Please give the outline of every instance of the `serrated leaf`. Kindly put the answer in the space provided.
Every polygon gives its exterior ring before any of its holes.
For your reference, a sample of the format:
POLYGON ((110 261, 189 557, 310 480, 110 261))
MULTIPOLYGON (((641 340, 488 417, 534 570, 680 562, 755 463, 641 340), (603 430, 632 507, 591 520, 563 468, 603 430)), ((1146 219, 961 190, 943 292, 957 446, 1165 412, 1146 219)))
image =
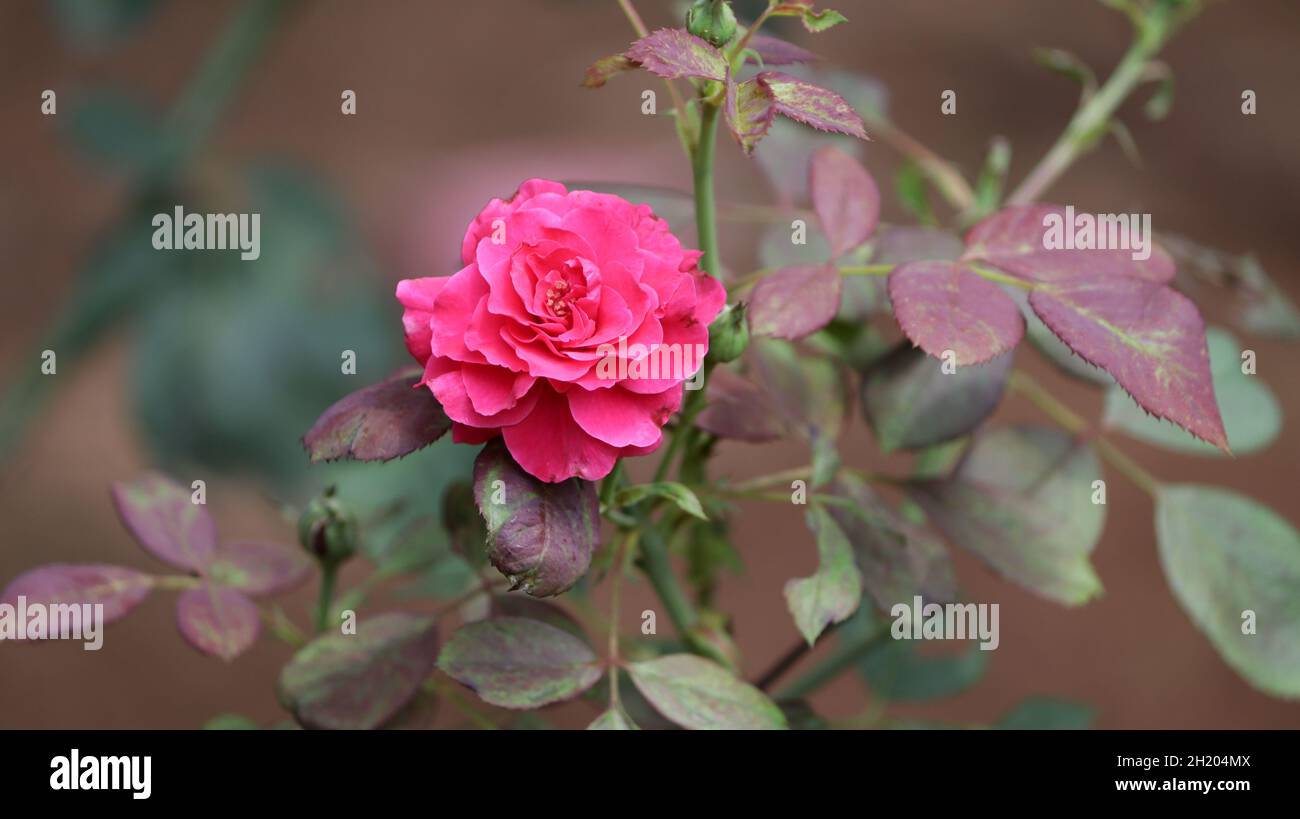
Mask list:
POLYGON ((1226 451, 1228 443, 1214 393, 1203 321, 1191 299, 1160 284, 1128 278, 1067 281, 1039 287, 1030 293, 1029 302, 1037 316, 1066 344, 1088 362, 1106 370, 1147 412, 1175 423, 1202 439, 1226 451))
MULTIPOLYGON (((1281 408, 1267 385, 1258 376, 1243 374, 1238 341, 1225 331, 1213 327, 1206 333, 1214 391, 1233 454, 1240 455, 1264 449, 1276 439, 1282 424, 1281 408)), ((1223 451, 1192 436, 1178 427, 1151 417, 1117 386, 1107 391, 1104 424, 1151 444, 1191 454, 1220 455, 1223 451)))
POLYGON ((788 339, 798 339, 820 330, 834 319, 840 308, 842 293, 842 278, 834 265, 820 264, 782 268, 763 277, 754 288, 749 304, 748 315, 752 335, 788 339))
MULTIPOLYGON (((1048 249, 1049 226, 1044 223, 1050 219, 1060 220, 1064 233, 1073 233, 1074 227, 1067 218, 1070 214, 1063 206, 1040 204, 1007 207, 984 220, 970 230, 966 238, 967 249, 961 258, 966 261, 984 261, 1014 276, 1037 282, 1061 282, 1082 277, 1094 281, 1119 277, 1166 283, 1175 276, 1175 265, 1167 253, 1149 235, 1145 238, 1151 243, 1149 259, 1139 260, 1132 259, 1134 251, 1125 249, 1067 249, 1063 246, 1048 249)), ((1110 231, 1106 226, 1099 226, 1098 231, 1110 231)))
POLYGON ((205 575, 214 582, 237 589, 252 596, 281 593, 303 582, 311 573, 314 564, 300 550, 277 544, 246 541, 238 541, 219 545, 205 575))
POLYGON ((630 70, 634 69, 638 66, 625 56, 620 54, 605 57, 598 60, 586 69, 582 86, 589 88, 598 88, 604 86, 612 76, 630 70))
POLYGON ((845 621, 857 608, 862 598, 862 579, 854 560, 853 550, 845 534, 827 511, 819 506, 813 506, 807 513, 807 524, 814 533, 819 557, 816 573, 810 577, 790 580, 785 584, 784 593, 788 607, 801 633, 811 646, 829 624, 845 621))
POLYGON ((804 26, 809 32, 818 33, 841 23, 847 22, 847 18, 839 12, 831 9, 815 9, 812 3, 790 2, 783 2, 776 5, 771 12, 771 16, 792 16, 799 17, 804 26))
POLYGON ((655 74, 666 79, 674 79, 686 77, 712 80, 720 82, 725 81, 728 71, 727 61, 720 51, 701 38, 696 37, 681 29, 660 29, 637 41, 624 53, 628 59, 655 74))
POLYGON ((878 187, 868 171, 854 158, 834 147, 823 147, 813 154, 809 166, 809 188, 813 206, 824 233, 830 241, 832 258, 836 258, 866 241, 875 231, 879 220, 880 198, 878 187))
POLYGON ((941 362, 904 343, 868 372, 862 382, 862 408, 882 450, 886 452, 927 447, 967 434, 992 414, 1001 400, 1014 357, 1013 353, 1005 353, 982 365, 958 368, 945 373, 941 362))
POLYGON ((497 439, 486 446, 475 461, 474 486, 476 502, 488 528, 488 558, 492 564, 519 588, 536 597, 557 595, 569 589, 586 572, 599 540, 599 504, 594 484, 575 478, 554 484, 542 482, 525 472, 515 463, 502 443, 497 439))
POLYGON ((724 116, 728 129, 747 155, 752 154, 756 145, 769 131, 775 118, 776 108, 769 90, 753 79, 741 82, 728 81, 723 104, 724 116))
POLYGON ((888 277, 888 290, 899 325, 909 339, 931 356, 942 359, 947 351, 957 367, 983 363, 1012 349, 1024 335, 1024 321, 1014 301, 995 284, 982 278, 962 263, 934 261, 906 263, 896 268, 888 277))
POLYGON ((636 687, 659 713, 680 726, 691 729, 783 729, 787 727, 786 720, 779 708, 762 692, 738 678, 716 663, 694 655, 677 654, 629 664, 626 669, 636 687))
POLYGON ((588 725, 588 730, 640 730, 637 726, 621 708, 611 707, 605 711, 588 725))
POLYGON ((192 571, 202 571, 212 559, 217 543, 216 526, 205 505, 193 503, 191 491, 168 478, 155 473, 149 473, 133 482, 114 482, 111 492, 114 505, 125 527, 146 550, 159 559, 176 567, 192 571))
POLYGON ((129 568, 104 564, 50 564, 26 571, 11 581, 0 594, 0 603, 16 605, 19 596, 24 597, 28 605, 103 605, 103 622, 109 623, 122 617, 141 603, 153 586, 153 577, 129 568))
POLYGON ((818 130, 849 135, 864 140, 868 139, 862 118, 842 96, 825 88, 781 72, 765 71, 758 74, 755 79, 771 96, 776 112, 818 130))
POLYGON ((383 724, 398 712, 417 692, 421 683, 433 668, 437 651, 437 629, 433 619, 412 614, 391 613, 359 617, 356 635, 329 633, 317 638, 299 650, 281 672, 278 689, 281 702, 304 727, 328 729, 373 729, 383 724))
POLYGON ((377 384, 366 387, 345 397, 329 407, 302 439, 312 462, 345 458, 366 461, 376 460, 385 461, 411 453, 436 441, 450 429, 451 422, 434 396, 426 387, 417 385, 421 375, 405 370, 377 384))
POLYGON ((197 650, 229 662, 252 646, 260 634, 262 625, 260 615, 255 605, 239 591, 229 587, 205 583, 199 587, 184 592, 178 597, 176 613, 178 626, 184 639, 197 650))
POLYGON ((873 694, 887 701, 921 701, 952 696, 978 683, 984 675, 990 653, 973 644, 958 654, 935 656, 920 656, 910 641, 892 639, 879 641, 866 655, 858 666, 873 694))
POLYGON ((684 485, 673 482, 659 482, 630 486, 620 491, 616 497, 615 504, 619 506, 630 506, 650 497, 657 497, 671 501, 683 512, 701 520, 708 519, 698 498, 693 491, 684 485))
POLYGON ((919 481, 907 487, 908 496, 920 504, 931 521, 950 541, 978 555, 1010 579, 1043 596, 1066 605, 1078 605, 1101 593, 1102 587, 1089 559, 1104 525, 1105 505, 1092 503, 1093 481, 1101 477, 1098 463, 1090 446, 1055 428, 1021 425, 995 429, 978 436, 950 479, 919 481))
POLYGON ((1173 593, 1191 620, 1205 634, 1225 661, 1257 688, 1278 697, 1300 698, 1300 576, 1300 532, 1273 510, 1248 498, 1218 487, 1183 484, 1161 486, 1156 499, 1156 532, 1161 563, 1173 593), (1246 611, 1253 612, 1254 633, 1246 633, 1246 611))
POLYGON ((476 692, 485 702, 505 708, 530 709, 573 698, 590 688, 604 674, 596 658, 586 643, 566 632, 542 622, 520 618, 498 618, 464 625, 451 638, 438 657, 439 669, 476 692))
POLYGON ((947 602, 956 599, 956 576, 947 549, 933 532, 905 519, 859 478, 852 474, 840 474, 830 488, 831 493, 853 502, 851 507, 840 505, 829 506, 828 511, 852 545, 865 588, 880 609, 887 611, 899 602, 910 602, 918 594, 927 602, 947 602))
POLYGON ((1084 704, 1044 697, 1032 697, 1023 701, 1002 717, 993 727, 1005 730, 1082 730, 1090 728, 1097 712, 1093 707, 1084 704))

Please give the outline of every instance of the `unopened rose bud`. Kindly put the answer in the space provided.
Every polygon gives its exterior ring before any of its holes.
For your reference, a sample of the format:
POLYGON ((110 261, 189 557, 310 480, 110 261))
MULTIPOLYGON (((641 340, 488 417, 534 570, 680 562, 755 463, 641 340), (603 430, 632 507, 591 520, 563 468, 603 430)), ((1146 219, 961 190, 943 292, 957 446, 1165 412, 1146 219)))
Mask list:
POLYGON ((737 24, 735 15, 731 8, 730 3, 723 0, 698 0, 688 10, 686 19, 688 32, 703 39, 716 47, 722 47, 731 41, 736 34, 737 24))
POLYGON ((726 306, 709 326, 709 358, 719 363, 727 363, 735 360, 743 354, 749 343, 749 330, 746 318, 746 308, 744 302, 726 306))
POLYGON ((352 556, 355 552, 359 538, 358 527, 355 519, 334 496, 334 490, 332 486, 309 503, 300 518, 298 526, 300 543, 305 550, 323 564, 337 566, 352 556))

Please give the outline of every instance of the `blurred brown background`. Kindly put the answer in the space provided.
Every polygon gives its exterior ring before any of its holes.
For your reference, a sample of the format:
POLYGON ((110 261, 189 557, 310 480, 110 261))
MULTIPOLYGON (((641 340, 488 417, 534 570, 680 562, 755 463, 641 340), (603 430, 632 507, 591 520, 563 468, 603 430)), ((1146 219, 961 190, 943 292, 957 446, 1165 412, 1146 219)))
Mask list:
MULTIPOLYGON (((612 0, 485 0, 465 2, 303 2, 276 34, 212 136, 211 154, 283 153, 315 167, 351 205, 389 283, 413 274, 448 274, 465 225, 483 203, 531 176, 690 184, 669 123, 638 112, 645 77, 620 78, 598 93, 577 87, 587 63, 624 47, 634 36, 612 0), (341 89, 357 90, 358 116, 340 116, 341 89)), ((1214 2, 1164 53, 1179 82, 1174 110, 1162 124, 1146 123, 1133 101, 1124 109, 1145 163, 1136 169, 1112 141, 1077 164, 1050 196, 1091 210, 1152 212, 1156 229, 1176 231, 1230 251, 1253 250, 1293 299, 1299 298, 1300 166, 1294 143, 1300 124, 1300 8, 1291 0, 1214 2), (1256 90, 1259 114, 1241 116, 1240 93, 1256 90)), ((1001 603, 1001 640, 983 684, 956 698, 899 713, 986 723, 1028 695, 1047 694, 1093 703, 1101 727, 1300 728, 1300 706, 1259 695, 1229 669, 1178 608, 1157 565, 1150 499, 1111 472, 1108 521, 1094 560, 1107 594, 1079 610, 1065 610, 1011 586, 965 555, 958 555, 959 576, 970 600, 1001 603)), ((76 154, 39 109, 41 90, 53 87, 64 101, 86 85, 115 82, 163 105, 173 99, 237 3, 167 2, 127 39, 103 54, 69 52, 41 2, 0 5, 0 241, 5 259, 0 307, 0 388, 13 379, 65 299, 89 243, 121 207, 126 185, 76 154)), ((789 28, 782 33, 839 65, 872 74, 889 86, 892 119, 973 174, 996 133, 1012 139, 1014 181, 1048 148, 1074 108, 1076 89, 1031 61, 1033 45, 1068 47, 1103 73, 1122 54, 1129 37, 1124 19, 1091 0, 842 0, 836 4, 853 22, 815 38, 789 28), (958 92, 958 116, 941 117, 938 96, 949 87, 958 92)), ((268 638, 232 665, 198 655, 182 642, 174 628, 171 594, 157 594, 132 616, 110 629, 103 652, 84 652, 77 644, 0 645, 0 727, 194 727, 215 714, 235 710, 268 724, 282 716, 271 686, 289 650, 268 638)), ((149 466, 123 387, 130 370, 123 337, 116 338, 67 375, 0 475, 0 585, 39 562, 92 560, 155 568, 116 523, 106 487, 149 466)), ((808 573, 816 558, 798 510, 752 505, 741 508, 735 530, 749 570, 725 584, 721 604, 737 614, 737 634, 750 675, 764 668, 798 638, 780 593, 786 578, 808 573)), ((1259 373, 1277 393, 1290 423, 1270 451, 1230 460, 1173 456, 1121 438, 1125 449, 1161 478, 1223 485, 1245 492, 1300 524, 1300 380, 1294 379, 1296 347, 1237 334, 1258 352, 1259 373)), ((208 486, 209 504, 226 535, 292 541, 292 531, 257 494, 232 481, 208 486)), ((798 447, 724 448, 718 471, 751 475, 804 462, 798 447)), ((764 194, 755 168, 725 143, 718 178, 724 200, 764 194)), ((1025 350, 1019 359, 1089 418, 1100 413, 1101 393, 1058 376, 1025 350)), ((863 706, 862 686, 850 673, 813 700, 827 715, 850 716, 863 706)), ((881 464, 860 422, 844 445, 846 461, 863 467, 881 464)), ((865 161, 886 190, 899 158, 880 142, 866 146, 865 161)), ((638 2, 651 26, 675 24, 670 2, 638 2)), ((624 608, 628 630, 652 597, 637 581, 624 608)), ((742 269, 753 253, 734 235, 725 239, 729 264, 742 269)), ((579 703, 559 710, 557 723, 582 725, 596 712, 579 703)), ((999 420, 1038 420, 1033 410, 1009 400, 999 420)), ((1211 321, 1224 322, 1219 304, 1201 305, 1211 321)), ((310 588, 292 600, 295 613, 311 598, 310 588)), ((391 345, 401 345, 395 304, 391 345)), ((889 194, 884 218, 900 216, 889 194)))

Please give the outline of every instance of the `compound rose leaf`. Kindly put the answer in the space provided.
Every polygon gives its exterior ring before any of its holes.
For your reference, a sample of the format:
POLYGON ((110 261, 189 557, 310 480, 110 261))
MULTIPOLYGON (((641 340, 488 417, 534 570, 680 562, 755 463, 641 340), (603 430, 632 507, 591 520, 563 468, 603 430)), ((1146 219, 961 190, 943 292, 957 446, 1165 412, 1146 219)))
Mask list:
POLYGON ((1041 282, 1058 282, 1081 277, 1092 280, 1115 277, 1127 277, 1162 283, 1170 282, 1175 275, 1175 266, 1169 255, 1155 243, 1148 230, 1145 237, 1150 253, 1149 258, 1138 260, 1133 259, 1134 250, 1116 248, 1121 233, 1117 222, 1109 222, 1094 229, 1092 244, 1098 243, 1098 231, 1103 231, 1109 249, 1081 249, 1065 247, 1065 232, 1075 235, 1072 221, 1084 216, 1096 219, 1092 214, 1077 215, 1061 206, 1039 204, 1008 207, 992 215, 972 228, 967 235, 964 260, 982 260, 1020 278, 1041 282))
POLYGON ((124 567, 102 564, 50 564, 35 568, 21 574, 9 583, 0 594, 0 603, 17 606, 19 597, 24 598, 26 605, 103 605, 103 619, 106 624, 122 617, 144 600, 153 585, 153 580, 149 575, 124 567))
POLYGON ((256 605, 239 591, 230 587, 205 583, 199 587, 182 592, 177 601, 177 623, 183 637, 197 650, 229 662, 253 645, 261 632, 262 621, 256 605))
POLYGON ((312 462, 345 458, 366 461, 384 461, 403 456, 433 443, 450 429, 451 423, 429 389, 415 386, 420 374, 407 369, 382 382, 364 388, 341 399, 326 410, 302 439, 312 462))
POLYGON ((823 231, 830 241, 832 257, 836 258, 866 241, 874 232, 878 224, 880 207, 880 194, 874 179, 858 161, 835 147, 824 147, 813 154, 809 166, 809 188, 814 209, 823 231))
POLYGON ((822 264, 782 268, 764 277, 754 288, 749 305, 748 314, 751 332, 755 335, 786 339, 802 338, 823 328, 833 320, 840 308, 842 292, 842 278, 834 265, 822 264))
POLYGON ((390 613, 359 618, 356 634, 326 633, 300 649, 281 672, 277 689, 281 702, 304 727, 324 729, 373 729, 390 720, 417 692, 420 685, 433 669, 437 651, 438 634, 434 619, 407 613, 390 613))
POLYGON ((1024 335, 1024 320, 1015 302, 995 284, 984 279, 962 264, 942 261, 904 263, 895 269, 888 278, 888 290, 899 325, 908 338, 928 354, 943 359, 946 351, 951 353, 957 367, 983 363, 1013 348, 1024 335))
POLYGON ((168 478, 155 473, 150 473, 133 482, 115 482, 110 489, 114 505, 125 527, 146 550, 164 562, 188 571, 202 571, 210 561, 217 543, 216 525, 205 504, 194 502, 191 491, 168 478))
POLYGON ((658 76, 668 79, 688 77, 725 82, 728 72, 728 64, 721 52, 704 40, 681 29, 660 29, 637 41, 625 53, 626 58, 658 76))
POLYGON ((603 673, 595 655, 585 642, 565 631, 542 622, 525 618, 505 617, 470 623, 457 630, 437 658, 439 669, 476 692, 486 702, 503 708, 530 709, 576 697, 596 683, 603 673))
POLYGON ((777 112, 789 118, 819 130, 850 135, 864 140, 868 139, 862 118, 844 98, 832 91, 781 72, 768 71, 757 74, 756 80, 767 89, 773 100, 777 112))
POLYGON ((1227 436, 1215 397, 1203 320, 1191 300, 1164 285, 1140 279, 1106 278, 1067 281, 1038 287, 1030 295, 1029 304, 1045 324, 1067 345, 1088 362, 1107 371, 1148 413, 1175 423, 1201 439, 1228 452, 1227 436))

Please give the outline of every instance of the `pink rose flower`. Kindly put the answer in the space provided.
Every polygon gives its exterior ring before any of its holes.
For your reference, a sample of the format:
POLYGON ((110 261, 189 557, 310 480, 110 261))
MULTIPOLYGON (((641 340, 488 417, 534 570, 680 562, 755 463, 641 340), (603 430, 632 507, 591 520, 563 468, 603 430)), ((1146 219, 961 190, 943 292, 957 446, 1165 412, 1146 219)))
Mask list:
POLYGON ((695 375, 707 350, 708 326, 726 302, 721 283, 697 268, 700 252, 686 249, 647 205, 634 205, 615 195, 569 190, 557 182, 535 179, 524 182, 510 201, 492 200, 468 228, 462 247, 463 268, 451 276, 402 280, 397 286, 409 352, 426 368, 421 383, 431 390, 453 422, 454 441, 480 444, 500 434, 517 464, 542 481, 557 482, 576 476, 592 481, 608 475, 619 457, 650 453, 661 443, 663 423, 681 406, 684 381, 695 375), (648 366, 655 351, 665 366, 648 366))

